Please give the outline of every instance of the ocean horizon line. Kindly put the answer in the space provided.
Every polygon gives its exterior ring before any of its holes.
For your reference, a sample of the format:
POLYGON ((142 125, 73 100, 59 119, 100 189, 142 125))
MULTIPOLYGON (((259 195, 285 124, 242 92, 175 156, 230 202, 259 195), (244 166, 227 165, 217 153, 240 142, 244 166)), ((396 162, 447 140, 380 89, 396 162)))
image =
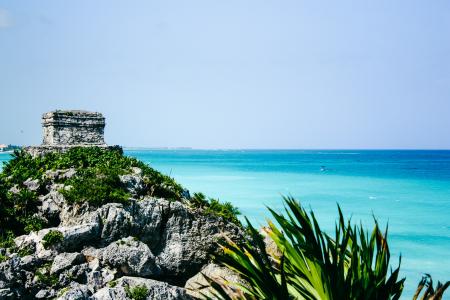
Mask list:
POLYGON ((198 147, 200 148, 192 147, 158 147, 122 146, 123 149, 128 151, 137 150, 165 150, 169 151, 176 150, 184 150, 188 151, 192 150, 211 151, 450 151, 450 148, 206 148, 198 147))
MULTIPOLYGON (((444 151, 442 152, 450 151, 450 148, 232 148, 234 147, 226 148, 219 148, 187 147, 173 147, 165 146, 159 147, 137 146, 121 146, 125 151, 146 150, 169 151, 179 150, 182 151, 444 151)), ((6 151, 0 151, 0 153, 12 153, 14 150, 8 150, 6 151)), ((23 148, 28 146, 21 145, 17 147, 23 148)))

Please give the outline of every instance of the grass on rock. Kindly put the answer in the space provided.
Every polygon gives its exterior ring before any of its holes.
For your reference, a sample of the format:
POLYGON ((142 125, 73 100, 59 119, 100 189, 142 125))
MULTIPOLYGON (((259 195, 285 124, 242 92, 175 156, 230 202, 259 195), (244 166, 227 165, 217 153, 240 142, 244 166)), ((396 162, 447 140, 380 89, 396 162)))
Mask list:
POLYGON ((55 274, 50 274, 51 263, 47 263, 41 267, 36 270, 35 275, 38 281, 42 283, 47 286, 55 286, 58 282, 59 280, 57 275, 55 274))
POLYGON ((47 186, 52 183, 61 183, 64 187, 60 191, 68 202, 74 204, 82 204, 87 202, 91 207, 98 207, 107 203, 129 203, 131 196, 120 179, 120 175, 131 174, 134 168, 139 168, 144 182, 144 188, 138 196, 151 196, 172 201, 187 201, 191 207, 202 209, 204 213, 220 216, 231 222, 239 223, 236 217, 238 210, 229 203, 221 203, 214 199, 208 199, 196 196, 190 199, 183 199, 184 191, 183 187, 172 178, 157 171, 141 161, 124 155, 121 149, 104 149, 97 147, 74 147, 64 153, 58 152, 52 152, 42 156, 33 157, 25 151, 15 151, 12 159, 4 164, 3 170, 0 174, 0 247, 11 247, 15 236, 39 230, 51 226, 46 220, 38 216, 39 197, 48 193, 47 186), (61 176, 53 181, 49 178, 49 172, 59 170, 67 170, 71 168, 75 169, 75 175, 69 178, 61 176), (37 180, 39 187, 31 192, 23 183, 27 180, 37 180))
POLYGON ((133 287, 125 286, 125 289, 127 296, 128 297, 134 300, 146 300, 149 292, 146 286, 144 285, 138 285, 133 287))
POLYGON ((190 200, 190 205, 197 208, 201 208, 205 214, 210 214, 222 217, 227 220, 234 223, 239 224, 239 221, 237 217, 240 213, 238 209, 231 204, 230 202, 226 202, 222 203, 217 199, 212 198, 208 198, 202 193, 194 193, 190 200))
POLYGON ((42 239, 44 248, 48 249, 50 247, 58 243, 63 241, 64 237, 62 233, 60 231, 56 230, 50 230, 42 239))

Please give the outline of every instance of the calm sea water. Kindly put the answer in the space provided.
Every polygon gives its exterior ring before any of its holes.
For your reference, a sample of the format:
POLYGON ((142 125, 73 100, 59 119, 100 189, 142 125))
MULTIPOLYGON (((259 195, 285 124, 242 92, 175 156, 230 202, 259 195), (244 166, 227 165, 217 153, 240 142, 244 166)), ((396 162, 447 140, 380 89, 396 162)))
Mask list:
MULTIPOLYGON (((197 150, 130 150, 125 153, 145 161, 155 168, 175 178, 192 192, 201 191, 209 196, 232 202, 256 225, 263 225, 268 215, 266 205, 282 211, 282 195, 291 195, 301 201, 304 205, 313 209, 323 229, 332 233, 337 215, 337 202, 342 207, 345 216, 350 217, 356 222, 362 222, 369 230, 373 225, 373 214, 383 224, 389 223, 389 236, 392 263, 396 263, 401 253, 402 257, 401 274, 407 278, 403 299, 410 299, 423 273, 430 273, 435 280, 450 280, 450 151, 309 151, 221 150, 215 151, 197 150)), ((0 161, 8 159, 8 155, 0 154, 0 161)))

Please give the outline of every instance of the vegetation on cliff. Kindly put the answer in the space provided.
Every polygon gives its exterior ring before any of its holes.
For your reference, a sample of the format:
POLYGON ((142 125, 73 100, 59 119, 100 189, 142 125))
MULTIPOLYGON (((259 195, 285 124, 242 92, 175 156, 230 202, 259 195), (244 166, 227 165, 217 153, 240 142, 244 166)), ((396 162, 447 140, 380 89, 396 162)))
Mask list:
POLYGON ((217 199, 212 198, 208 198, 202 193, 194 193, 190 200, 190 205, 197 208, 201 208, 204 214, 216 214, 221 216, 225 218, 225 219, 234 223, 239 224, 239 221, 237 217, 240 213, 238 209, 229 202, 222 203, 217 199))
POLYGON ((7 247, 12 245, 12 240, 15 236, 48 227, 47 221, 36 214, 40 203, 38 197, 46 193, 47 185, 55 182, 50 182, 49 174, 55 171, 73 169, 74 176, 60 177, 55 180, 62 185, 61 192, 69 204, 80 204, 87 203, 91 206, 98 207, 107 203, 120 203, 127 204, 131 196, 128 190, 119 177, 131 173, 134 168, 140 169, 140 175, 143 179, 143 187, 136 196, 151 196, 174 201, 187 201, 191 207, 199 208, 208 213, 223 217, 228 220, 238 223, 236 216, 238 212, 230 203, 221 203, 216 200, 198 202, 197 198, 190 198, 188 193, 174 179, 155 170, 146 164, 134 158, 123 155, 121 149, 112 150, 95 147, 75 147, 65 152, 52 152, 42 156, 33 157, 25 151, 16 151, 13 155, 13 159, 6 163, 0 176, 0 247, 7 247), (31 182, 34 187, 29 187, 31 182))
MULTIPOLYGON (((362 226, 353 226, 350 222, 345 220, 339 207, 339 217, 335 229, 335 235, 331 236, 322 231, 313 212, 307 213, 300 203, 292 198, 285 198, 286 210, 284 215, 269 209, 278 226, 270 221, 265 231, 266 236, 273 244, 271 249, 262 235, 248 222, 250 238, 242 245, 229 241, 222 245, 223 255, 216 257, 217 262, 237 273, 246 283, 227 283, 207 278, 213 289, 214 299, 318 299, 399 299, 402 293, 405 279, 399 279, 400 264, 392 271, 390 264, 390 253, 387 240, 387 229, 383 234, 376 220, 372 233, 367 233, 362 226)), ((435 290, 429 275, 419 285, 415 300, 425 286, 425 291, 422 299, 441 299, 446 288, 450 285, 450 281, 444 284, 438 283, 435 290)))

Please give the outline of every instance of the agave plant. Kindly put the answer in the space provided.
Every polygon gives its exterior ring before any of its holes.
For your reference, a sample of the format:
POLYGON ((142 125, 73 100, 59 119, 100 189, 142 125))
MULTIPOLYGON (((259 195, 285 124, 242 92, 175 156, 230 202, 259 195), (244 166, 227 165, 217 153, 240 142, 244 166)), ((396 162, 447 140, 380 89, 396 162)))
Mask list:
POLYGON ((422 278, 422 279, 419 283, 418 287, 415 294, 413 298, 413 300, 417 300, 421 294, 422 290, 423 292, 423 296, 419 299, 424 300, 438 300, 442 299, 444 292, 450 285, 450 281, 448 281, 444 284, 438 281, 436 288, 435 290, 433 287, 433 281, 430 275, 429 274, 425 274, 422 278))
POLYGON ((222 245, 223 255, 216 258, 219 263, 237 273, 248 284, 238 284, 221 280, 208 279, 213 290, 209 296, 220 299, 305 299, 309 300, 342 299, 399 299, 403 289, 404 279, 399 279, 400 261, 398 267, 390 271, 390 254, 387 242, 387 228, 383 235, 376 220, 371 234, 366 233, 362 226, 352 226, 350 221, 345 221, 341 210, 338 205, 339 219, 335 228, 335 234, 333 238, 321 230, 313 212, 307 213, 296 199, 288 197, 284 199, 286 210, 284 215, 269 209, 278 226, 271 222, 266 232, 278 249, 278 254, 273 252, 268 253, 262 236, 247 220, 249 237, 242 246, 229 241, 222 245), (230 293, 231 285, 234 292, 230 293))
POLYGON ((265 247, 264 238, 247 220, 249 239, 243 244, 239 245, 228 239, 225 245, 220 245, 223 251, 223 255, 216 258, 217 262, 240 275, 244 283, 228 282, 224 279, 213 279, 204 276, 213 290, 201 294, 208 299, 295 299, 289 295, 285 274, 283 272, 284 260, 284 256, 275 257, 268 254, 265 247))

